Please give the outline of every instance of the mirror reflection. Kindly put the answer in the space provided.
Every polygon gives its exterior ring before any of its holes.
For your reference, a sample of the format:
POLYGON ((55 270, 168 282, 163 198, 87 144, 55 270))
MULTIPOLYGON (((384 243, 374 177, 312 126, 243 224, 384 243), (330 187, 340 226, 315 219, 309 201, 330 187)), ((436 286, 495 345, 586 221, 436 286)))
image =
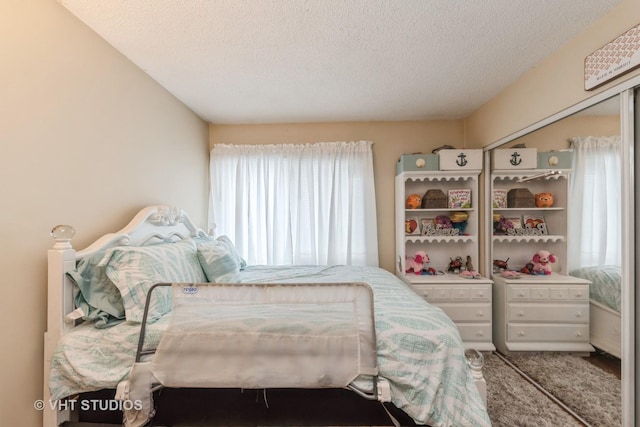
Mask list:
MULTIPOLYGON (((491 198, 510 191, 513 197, 509 207, 499 208, 500 202, 493 201, 491 255, 494 276, 494 339, 497 350, 518 368, 566 405, 568 410, 591 425, 621 425, 621 315, 621 174, 620 99, 616 96, 514 140, 492 151, 491 198), (557 167, 554 162, 565 161, 568 152, 570 174, 564 176, 497 171, 500 160, 498 150, 515 147, 536 148, 538 157, 544 152, 552 170, 557 167), (545 221, 542 234, 549 233, 546 238, 528 237, 524 218, 545 221), (540 251, 552 254, 543 268, 535 262, 540 251), (516 196, 533 198, 534 207, 525 209, 516 196), (520 237, 513 227, 520 227, 520 237), (589 295, 581 296, 585 288, 589 295)), ((538 159, 538 173, 545 168, 538 159)))

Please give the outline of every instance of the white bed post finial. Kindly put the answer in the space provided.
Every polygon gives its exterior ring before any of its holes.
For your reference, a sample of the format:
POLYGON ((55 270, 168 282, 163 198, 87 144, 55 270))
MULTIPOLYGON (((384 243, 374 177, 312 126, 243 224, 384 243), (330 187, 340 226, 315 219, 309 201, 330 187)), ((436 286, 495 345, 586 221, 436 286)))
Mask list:
POLYGON ((73 226, 67 225, 56 225, 51 231, 51 236, 54 238, 55 242, 53 249, 71 249, 72 247, 70 241, 74 236, 76 232, 73 226))
POLYGON ((484 357, 482 353, 476 349, 467 349, 464 354, 471 372, 473 378, 486 407, 487 403, 487 395, 486 382, 483 376, 482 370, 484 366, 484 357))

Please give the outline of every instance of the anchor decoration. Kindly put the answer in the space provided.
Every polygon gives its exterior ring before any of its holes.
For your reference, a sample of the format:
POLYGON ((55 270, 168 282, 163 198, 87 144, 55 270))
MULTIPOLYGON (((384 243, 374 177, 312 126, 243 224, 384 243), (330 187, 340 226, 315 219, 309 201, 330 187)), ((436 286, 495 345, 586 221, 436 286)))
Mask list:
POLYGON ((510 164, 514 166, 521 164, 522 160, 520 157, 520 154, 516 151, 511 155, 510 164))
POLYGON ((462 167, 466 166, 468 162, 466 159, 466 154, 462 153, 461 153, 457 156, 459 160, 456 160, 456 164, 461 167, 462 167))

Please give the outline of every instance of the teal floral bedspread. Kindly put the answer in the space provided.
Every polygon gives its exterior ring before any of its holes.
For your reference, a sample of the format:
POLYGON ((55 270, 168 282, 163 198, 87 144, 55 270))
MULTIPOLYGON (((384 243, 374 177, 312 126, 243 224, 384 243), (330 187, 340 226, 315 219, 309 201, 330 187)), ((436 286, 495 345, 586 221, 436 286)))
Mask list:
MULTIPOLYGON (((491 423, 464 357, 464 346, 453 322, 438 308, 426 302, 407 285, 386 270, 370 267, 336 266, 303 266, 287 267, 265 266, 248 266, 239 274, 239 281, 269 283, 367 282, 374 291, 374 303, 379 375, 388 380, 391 387, 392 403, 404 411, 418 423, 436 426, 489 426, 491 423)), ((53 400, 83 392, 115 387, 121 380, 126 378, 134 361, 140 326, 127 321, 107 329, 97 329, 90 323, 85 323, 63 337, 51 361, 50 387, 53 400)), ((147 341, 151 346, 159 341, 168 323, 167 315, 147 327, 147 341)))
POLYGON ((584 267, 571 271, 569 275, 591 281, 590 292, 590 298, 620 313, 621 301, 621 267, 613 265, 604 265, 600 266, 594 266, 584 267))

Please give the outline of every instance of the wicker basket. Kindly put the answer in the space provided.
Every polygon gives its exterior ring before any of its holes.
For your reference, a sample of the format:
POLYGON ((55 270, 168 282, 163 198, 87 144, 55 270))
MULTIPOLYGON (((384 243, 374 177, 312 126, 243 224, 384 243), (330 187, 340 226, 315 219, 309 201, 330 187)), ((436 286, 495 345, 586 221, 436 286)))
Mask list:
POLYGON ((431 189, 427 191, 422 199, 422 209, 446 209, 448 205, 448 201, 447 197, 443 191, 438 189, 431 189))
POLYGON ((516 188, 508 191, 507 196, 507 208, 535 208, 535 197, 528 189, 524 188, 516 188))

